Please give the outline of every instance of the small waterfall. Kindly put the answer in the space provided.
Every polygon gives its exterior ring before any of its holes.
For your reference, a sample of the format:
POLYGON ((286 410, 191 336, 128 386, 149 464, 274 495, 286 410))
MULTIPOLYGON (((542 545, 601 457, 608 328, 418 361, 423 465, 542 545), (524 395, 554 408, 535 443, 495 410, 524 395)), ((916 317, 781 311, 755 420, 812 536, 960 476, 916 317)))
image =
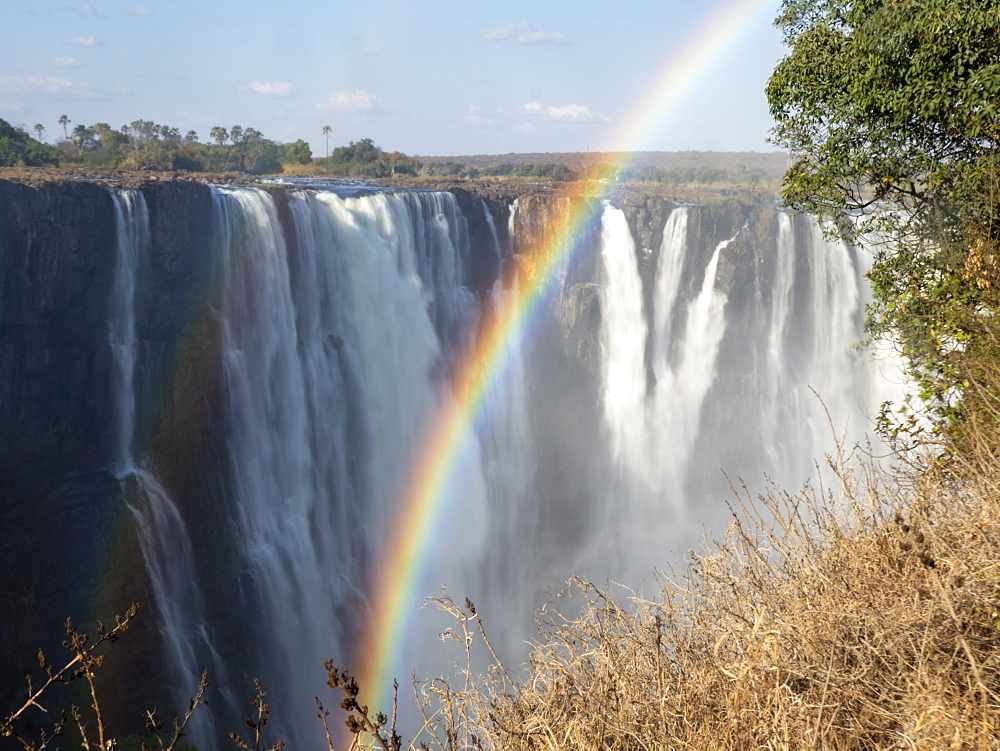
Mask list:
POLYGON ((676 207, 669 215, 664 228, 654 286, 653 323, 653 373, 658 380, 669 377, 671 349, 676 322, 679 316, 675 309, 683 280, 682 273, 688 252, 688 208, 676 207))
POLYGON ((601 291, 602 324, 601 343, 603 354, 603 407, 610 434, 610 450, 616 463, 624 463, 620 470, 633 476, 636 468, 627 464, 639 456, 646 439, 643 432, 646 379, 644 364, 647 328, 643 304, 642 286, 636 262, 635 246, 624 213, 619 209, 605 205, 602 217, 602 257, 606 282, 601 291))
MULTIPOLYGON (((148 210, 144 197, 138 190, 111 191, 116 217, 116 259, 109 318, 109 338, 112 354, 116 447, 113 465, 137 531, 144 563, 153 592, 154 606, 158 614, 160 633, 174 685, 175 713, 184 714, 189 698, 197 689, 203 667, 211 667, 213 680, 225 686, 227 672, 214 648, 209 630, 203 619, 204 607, 187 527, 178 509, 154 474, 135 460, 133 452, 136 408, 136 369, 139 361, 136 328, 136 289, 139 263, 149 253, 150 235, 148 210)), ((215 736, 212 714, 200 711, 193 719, 188 732, 209 740, 215 736)))
POLYGON ((132 470, 132 443, 135 418, 135 397, 134 393, 136 333, 135 292, 137 266, 141 255, 149 251, 149 224, 147 204, 139 191, 127 190, 111 193, 115 213, 116 229, 116 259, 109 315, 109 338, 113 359, 113 375, 112 392, 115 398, 114 413, 117 443, 113 461, 116 474, 120 477, 132 470))

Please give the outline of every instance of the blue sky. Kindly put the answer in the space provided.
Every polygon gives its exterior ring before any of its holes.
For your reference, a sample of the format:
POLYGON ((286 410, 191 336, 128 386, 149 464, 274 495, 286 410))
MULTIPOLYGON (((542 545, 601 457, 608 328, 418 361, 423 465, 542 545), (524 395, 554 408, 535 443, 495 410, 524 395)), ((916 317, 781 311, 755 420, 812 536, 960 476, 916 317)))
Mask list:
POLYGON ((47 142, 63 137, 59 117, 65 113, 75 125, 107 122, 116 128, 138 118, 196 131, 205 142, 212 126, 251 125, 277 141, 308 140, 316 157, 325 153, 322 125, 331 125, 330 147, 369 137, 385 149, 425 155, 488 153, 589 151, 628 148, 672 150, 772 151, 765 139, 771 124, 763 91, 768 76, 783 52, 778 32, 771 26, 780 0, 542 0, 489 3, 452 0, 312 0, 285 2, 154 0, 96 0, 91 4, 49 4, 35 0, 6 0, 0 55, 0 116, 16 125, 44 124, 47 142), (634 144, 615 142, 638 111, 649 102, 655 77, 670 63, 689 86, 634 144), (754 5, 725 46, 689 74, 676 54, 712 22, 754 5))

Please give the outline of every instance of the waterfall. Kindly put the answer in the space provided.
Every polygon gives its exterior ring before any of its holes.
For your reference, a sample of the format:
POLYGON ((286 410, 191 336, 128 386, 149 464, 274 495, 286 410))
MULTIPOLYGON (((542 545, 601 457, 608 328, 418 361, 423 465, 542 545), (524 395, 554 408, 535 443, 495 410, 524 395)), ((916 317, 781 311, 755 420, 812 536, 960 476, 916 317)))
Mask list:
MULTIPOLYGON (((211 666, 215 680, 226 686, 226 671, 214 647, 210 631, 203 618, 204 606, 187 526, 177 507, 152 471, 133 455, 136 407, 136 369, 140 359, 136 329, 136 291, 139 262, 149 253, 150 233, 148 209, 143 195, 134 189, 110 193, 114 204, 116 227, 116 258, 109 316, 109 341, 112 353, 115 438, 115 450, 112 462, 130 513, 135 524, 144 563, 153 593, 153 603, 158 615, 159 631, 166 654, 165 663, 173 679, 175 711, 181 715, 198 686, 203 668, 211 666)), ((189 731, 205 738, 214 738, 213 716, 206 712, 198 712, 193 719, 189 731)))
POLYGON ((139 256, 149 249, 149 226, 148 211, 144 197, 139 191, 129 190, 111 193, 114 206, 116 226, 116 256, 109 315, 109 339, 113 360, 113 382, 115 434, 117 441, 113 459, 116 475, 122 476, 132 469, 132 442, 135 418, 135 402, 134 389, 136 340, 135 283, 139 256))
MULTIPOLYGON (((482 199, 466 218, 453 194, 424 191, 275 190, 214 186, 210 190, 212 289, 205 302, 218 333, 220 463, 211 493, 173 500, 156 473, 155 454, 136 439, 136 374, 143 366, 137 291, 150 242, 148 215, 141 192, 114 192, 119 245, 108 325, 114 363, 116 446, 112 462, 127 490, 177 697, 188 697, 205 665, 221 698, 198 712, 194 740, 202 751, 222 747, 225 731, 239 729, 253 676, 269 690, 273 733, 297 749, 323 746, 322 727, 315 717, 314 697, 327 695, 324 657, 349 667, 375 593, 369 591, 429 423, 452 400, 451 377, 485 314, 521 304, 514 287, 470 284, 477 258, 511 260, 517 203, 509 208, 510 247, 501 247, 493 213, 482 199), (204 540, 225 550, 231 578, 213 588, 227 594, 228 613, 207 608, 203 592, 213 576, 204 540), (198 530, 188 513, 205 505, 218 528, 198 530), (487 247, 472 247, 469 225, 477 221, 487 247)), ((675 206, 666 214, 657 248, 640 248, 627 211, 606 203, 590 256, 561 264, 551 275, 560 287, 538 314, 544 341, 513 336, 504 344, 503 369, 482 399, 481 416, 460 446, 418 594, 432 597, 443 584, 456 599, 472 598, 511 668, 523 660, 539 595, 573 573, 639 587, 709 528, 718 531, 727 518, 725 468, 757 480, 766 472, 798 484, 831 441, 823 410, 808 388, 821 393, 838 429, 862 430, 876 393, 874 367, 857 349, 865 293, 864 262, 853 248, 827 241, 801 217, 743 207, 710 218, 706 207, 675 206)), ((450 625, 424 610, 411 616, 398 679, 446 674, 455 655, 438 647, 437 633, 450 625)), ((415 721, 403 705, 404 730, 415 721)))
POLYGON ((676 206, 666 219, 654 271, 643 281, 639 254, 622 211, 605 205, 601 238, 601 384, 602 412, 612 475, 603 489, 614 501, 598 518, 577 568, 636 587, 649 582, 653 569, 669 564, 672 555, 697 544, 704 529, 719 531, 727 523, 728 476, 746 481, 752 492, 762 489, 765 474, 791 490, 808 480, 816 460, 835 447, 837 439, 860 440, 871 430, 875 411, 883 400, 898 397, 901 381, 888 382, 884 374, 900 373, 899 363, 878 352, 862 352, 859 345, 867 291, 864 262, 857 250, 829 239, 807 218, 776 212, 773 246, 755 250, 748 219, 700 260, 692 248, 707 245, 704 226, 691 224, 691 207, 676 206), (730 296, 741 267, 755 293, 730 296))
MULTIPOLYGON (((219 311, 222 329, 228 446, 238 544, 247 570, 246 587, 259 621, 253 626, 264 649, 254 656, 259 674, 287 715, 276 724, 291 745, 306 747, 321 743, 321 728, 310 708, 325 684, 323 657, 349 660, 356 629, 370 604, 363 589, 370 569, 378 561, 425 424, 448 395, 444 379, 477 324, 476 299, 464 283, 470 251, 466 223, 450 193, 386 193, 348 197, 322 191, 296 191, 288 196, 294 243, 290 245, 272 199, 264 190, 214 188, 225 297, 219 311)), ((459 467, 461 535, 444 529, 449 557, 428 563, 434 581, 484 578, 488 486, 501 519, 524 507, 524 499, 511 506, 505 502, 527 493, 530 461, 522 457, 527 446, 521 370, 512 367, 503 398, 515 402, 500 420, 471 438, 459 467), (483 464, 481 440, 492 446, 489 467, 483 464), (506 450, 520 452, 512 462, 503 457, 506 450)), ((506 539, 519 535, 517 519, 500 522, 506 539)), ((502 305, 506 292, 497 287, 490 304, 502 305)))

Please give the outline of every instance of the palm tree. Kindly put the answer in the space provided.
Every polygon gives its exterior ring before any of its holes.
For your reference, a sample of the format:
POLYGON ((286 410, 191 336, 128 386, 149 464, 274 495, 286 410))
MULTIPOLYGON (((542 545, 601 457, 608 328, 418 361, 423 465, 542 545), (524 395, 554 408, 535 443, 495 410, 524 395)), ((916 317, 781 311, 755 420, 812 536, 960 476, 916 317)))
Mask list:
POLYGON ((329 125, 324 125, 322 128, 322 132, 326 139, 326 157, 329 158, 329 135, 332 129, 329 125))
POLYGON ((228 132, 224 127, 216 126, 210 130, 210 136, 219 146, 223 145, 228 138, 228 132))
POLYGON ((68 139, 67 126, 71 121, 67 115, 63 114, 59 119, 59 123, 63 126, 64 130, 64 139, 68 139))
POLYGON ((43 135, 45 129, 43 125, 36 123, 33 127, 37 134, 37 140, 41 142, 43 135))

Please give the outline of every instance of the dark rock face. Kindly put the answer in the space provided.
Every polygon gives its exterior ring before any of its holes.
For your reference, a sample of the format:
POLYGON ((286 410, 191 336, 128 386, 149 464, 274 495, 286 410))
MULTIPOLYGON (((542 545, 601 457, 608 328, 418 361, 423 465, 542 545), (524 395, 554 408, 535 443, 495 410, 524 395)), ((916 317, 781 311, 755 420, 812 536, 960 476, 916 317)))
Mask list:
MULTIPOLYGON (((0 554, 6 576, 0 582, 0 639, 0 675, 4 676, 0 699, 5 708, 23 689, 17 679, 37 668, 36 651, 42 646, 54 661, 61 655, 59 624, 71 615, 82 631, 93 631, 95 618, 110 618, 136 600, 147 608, 128 635, 129 659, 108 658, 118 681, 108 686, 107 704, 113 720, 116 707, 152 707, 159 696, 143 687, 158 683, 156 623, 149 606, 142 560, 121 485, 112 473, 114 418, 108 320, 117 244, 114 204, 106 186, 73 181, 37 189, 0 181, 0 506, 0 525, 6 538, 0 554)), ((195 183, 165 183, 146 188, 152 244, 138 272, 138 337, 143 343, 138 371, 137 456, 150 454, 180 498, 192 498, 213 473, 202 471, 214 456, 209 447, 217 438, 209 427, 217 416, 216 385, 192 342, 212 336, 206 319, 211 207, 209 188, 195 183), (181 374, 170 382, 156 375, 172 371, 181 374)), ((142 727, 137 713, 123 727, 142 727)))
POLYGON ((2 699, 24 690, 14 677, 27 675, 39 647, 52 648, 54 639, 42 639, 71 612, 79 612, 91 600, 93 574, 101 565, 97 546, 70 568, 62 552, 77 546, 79 538, 102 541, 108 533, 103 511, 113 496, 114 479, 105 470, 109 437, 110 359, 107 343, 107 305, 115 247, 114 207, 106 190, 87 184, 67 184, 42 191, 0 181, 0 527, 5 537, 0 552, 3 574, 0 578, 0 644, 0 675, 4 675, 2 699))

